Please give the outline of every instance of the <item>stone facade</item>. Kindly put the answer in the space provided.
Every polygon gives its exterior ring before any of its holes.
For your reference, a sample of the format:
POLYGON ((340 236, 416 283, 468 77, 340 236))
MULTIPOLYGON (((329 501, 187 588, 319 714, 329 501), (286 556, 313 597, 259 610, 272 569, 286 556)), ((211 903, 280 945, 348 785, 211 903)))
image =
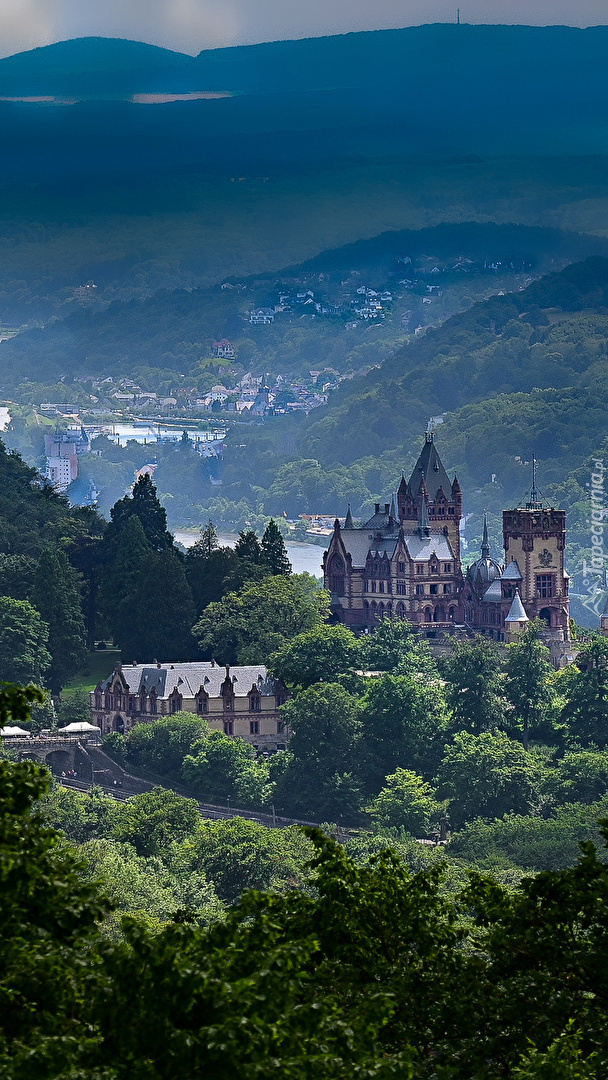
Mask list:
POLYGON ((371 630, 384 617, 406 618, 429 638, 440 638, 446 633, 481 633, 501 641, 511 641, 524 625, 511 614, 515 599, 522 603, 526 620, 545 619, 547 643, 554 642, 559 653, 558 643, 569 641, 568 575, 564 563, 566 536, 565 512, 541 505, 533 487, 532 500, 523 507, 503 511, 505 564, 491 558, 485 522, 481 556, 465 573, 461 564, 460 527, 462 516, 462 493, 457 477, 450 481, 438 455, 432 432, 428 434, 409 482, 403 476, 397 493, 390 503, 376 504, 375 513, 362 527, 355 527, 349 509, 343 528, 336 519, 329 546, 323 557, 324 583, 330 592, 333 619, 355 630, 371 630))
POLYGON ((462 493, 457 478, 449 480, 435 447, 433 434, 428 434, 409 482, 403 476, 398 490, 391 503, 376 504, 374 515, 360 528, 354 527, 349 510, 343 528, 336 519, 333 535, 323 560, 325 586, 331 592, 333 618, 354 629, 373 629, 383 617, 406 618, 432 637, 462 622, 462 595, 464 584, 460 556, 460 523, 462 516, 462 493))
POLYGON ((224 667, 212 662, 117 665, 113 673, 91 692, 91 721, 100 727, 104 735, 114 731, 128 733, 136 724, 153 722, 161 717, 186 712, 194 713, 207 720, 210 728, 243 739, 258 749, 278 750, 286 748, 288 734, 277 708, 287 700, 286 687, 271 677, 263 665, 224 667))

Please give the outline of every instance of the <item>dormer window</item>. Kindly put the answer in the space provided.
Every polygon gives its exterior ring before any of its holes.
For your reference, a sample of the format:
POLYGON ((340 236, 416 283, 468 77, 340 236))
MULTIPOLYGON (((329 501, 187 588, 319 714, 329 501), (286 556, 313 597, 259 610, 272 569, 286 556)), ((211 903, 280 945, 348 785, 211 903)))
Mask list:
POLYGON ((176 690, 171 695, 169 700, 170 704, 170 713, 173 714, 180 712, 182 709, 182 705, 183 699, 181 694, 176 690))
POLYGON ((250 696, 250 711, 257 712, 261 712, 261 699, 260 695, 256 693, 252 693, 250 696))

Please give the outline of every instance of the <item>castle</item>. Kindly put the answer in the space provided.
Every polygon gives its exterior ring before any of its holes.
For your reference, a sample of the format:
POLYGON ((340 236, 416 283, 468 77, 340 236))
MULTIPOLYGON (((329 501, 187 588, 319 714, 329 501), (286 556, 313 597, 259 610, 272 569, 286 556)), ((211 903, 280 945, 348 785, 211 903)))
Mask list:
POLYGON ((451 483, 436 449, 433 432, 428 433, 409 482, 404 477, 390 503, 376 504, 374 515, 360 527, 355 526, 349 508, 343 527, 337 518, 329 545, 323 557, 324 584, 330 592, 333 618, 354 630, 370 630, 384 617, 406 618, 430 639, 459 629, 463 632, 482 633, 503 642, 514 640, 529 620, 538 617, 547 623, 547 636, 557 643, 569 640, 568 576, 564 564, 566 528, 564 511, 544 507, 538 500, 534 480, 530 501, 524 507, 503 511, 504 565, 491 558, 485 520, 481 556, 465 571, 461 565, 460 528, 462 517, 462 492, 456 475, 451 483))

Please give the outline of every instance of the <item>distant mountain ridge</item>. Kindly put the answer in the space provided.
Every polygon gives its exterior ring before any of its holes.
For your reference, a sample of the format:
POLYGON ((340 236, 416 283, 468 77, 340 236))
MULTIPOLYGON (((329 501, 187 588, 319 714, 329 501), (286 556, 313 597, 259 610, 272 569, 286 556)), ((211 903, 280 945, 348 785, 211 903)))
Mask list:
POLYGON ((604 59, 608 42, 608 27, 590 28, 433 24, 422 26, 204 50, 195 57, 124 38, 77 38, 0 59, 0 93, 4 96, 69 93, 90 94, 153 90, 229 90, 236 93, 259 93, 375 88, 377 94, 400 86, 416 96, 423 108, 440 92, 472 103, 483 92, 506 102, 523 101, 532 86, 548 105, 557 93, 559 101, 583 100, 590 90, 607 91, 608 85, 604 59))

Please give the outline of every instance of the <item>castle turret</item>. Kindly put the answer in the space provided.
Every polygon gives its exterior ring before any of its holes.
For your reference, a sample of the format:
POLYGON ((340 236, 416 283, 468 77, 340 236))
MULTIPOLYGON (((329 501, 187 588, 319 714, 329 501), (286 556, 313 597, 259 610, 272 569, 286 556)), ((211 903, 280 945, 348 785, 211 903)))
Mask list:
POLYGON ((516 591, 509 612, 505 619, 505 642, 511 642, 516 641, 521 634, 525 630, 529 620, 521 600, 518 589, 516 591))

